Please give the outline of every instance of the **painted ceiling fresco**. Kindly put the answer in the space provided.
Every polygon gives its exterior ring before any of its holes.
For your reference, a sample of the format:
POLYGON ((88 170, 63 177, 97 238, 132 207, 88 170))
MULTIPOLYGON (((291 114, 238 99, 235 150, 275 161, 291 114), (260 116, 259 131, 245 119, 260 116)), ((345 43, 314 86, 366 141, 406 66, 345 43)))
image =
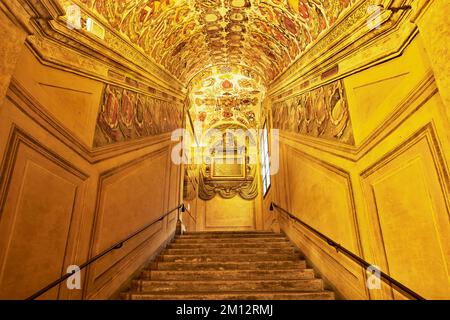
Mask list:
POLYGON ((356 0, 75 0, 104 23, 108 23, 130 41, 139 47, 157 63, 164 67, 184 83, 188 83, 192 77, 206 67, 221 64, 238 64, 250 67, 261 74, 267 83, 271 81, 291 64, 312 43, 340 17, 356 0))
POLYGON ((235 122, 249 128, 256 127, 261 103, 264 97, 265 88, 262 83, 262 79, 255 72, 248 68, 236 65, 234 66, 224 65, 209 68, 203 71, 194 78, 189 87, 191 106, 190 112, 193 121, 201 121, 206 129, 223 123, 235 122))

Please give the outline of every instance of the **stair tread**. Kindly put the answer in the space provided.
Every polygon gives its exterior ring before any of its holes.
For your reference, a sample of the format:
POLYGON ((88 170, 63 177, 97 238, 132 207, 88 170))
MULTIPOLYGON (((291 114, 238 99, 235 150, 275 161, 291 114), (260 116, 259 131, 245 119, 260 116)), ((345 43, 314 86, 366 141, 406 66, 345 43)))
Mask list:
POLYGON ((290 247, 292 248, 207 248, 185 249, 179 249, 169 248, 163 251, 164 255, 196 255, 219 254, 254 254, 272 254, 283 253, 287 254, 296 252, 296 248, 290 247))
MULTIPOLYGON (((303 262, 306 260, 302 259, 299 255, 299 257, 295 259, 289 260, 269 259, 272 257, 267 257, 268 260, 260 261, 234 261, 230 260, 226 261, 195 261, 187 262, 188 264, 191 263, 207 263, 228 264, 241 264, 268 263, 290 263, 303 262)), ((183 262, 163 261, 159 260, 159 261, 154 262, 159 264, 166 263, 181 263, 183 262)))
POLYGON ((207 281, 203 280, 199 281, 191 281, 187 280, 183 281, 166 281, 144 280, 135 280, 132 284, 133 289, 140 292, 175 292, 189 290, 192 292, 214 292, 233 291, 237 292, 244 291, 272 292, 283 291, 312 292, 318 292, 323 290, 323 281, 320 279, 301 279, 299 280, 248 280, 244 281, 240 280, 215 280, 207 281))
POLYGON ((247 270, 187 270, 147 270, 142 272, 140 279, 147 280, 178 280, 186 278, 186 279, 199 280, 214 280, 219 279, 223 280, 227 279, 234 280, 248 280, 255 279, 268 280, 291 279, 314 279, 315 274, 313 269, 304 269, 292 268, 290 269, 277 269, 257 270, 253 269, 247 270))
POLYGON ((132 281, 130 290, 121 295, 123 299, 138 300, 292 300, 331 300, 336 298, 334 292, 324 290, 324 281, 316 276, 314 270, 308 267, 300 252, 284 235, 268 232, 230 231, 232 232, 190 232, 175 238, 158 257, 155 261, 142 271, 139 277, 132 281))
POLYGON ((182 235, 211 235, 230 234, 230 235, 237 234, 267 234, 274 235, 274 234, 282 236, 281 235, 281 234, 274 233, 269 231, 202 231, 198 232, 187 232, 182 235))
MULTIPOLYGON (((224 255, 222 254, 168 254, 164 253, 160 255, 162 256, 160 257, 179 257, 177 256, 184 257, 198 257, 202 258, 211 257, 224 257, 224 255)), ((239 254, 241 253, 236 253, 234 254, 228 254, 227 257, 243 257, 241 256, 248 257, 267 257, 268 255, 269 254, 261 253, 245 253, 239 254)), ((285 256, 296 258, 300 257, 300 255, 301 254, 292 252, 293 253, 281 254, 271 254, 270 256, 275 257, 271 260, 278 260, 278 257, 285 256)))
POLYGON ((172 244, 167 247, 167 249, 187 250, 191 250, 214 249, 218 250, 223 249, 253 249, 257 248, 270 249, 283 249, 287 248, 292 249, 296 248, 290 244, 284 243, 276 244, 278 243, 273 243, 267 244, 263 246, 259 243, 228 244, 219 243, 199 244, 183 244, 172 244))
POLYGON ((247 261, 229 262, 223 261, 219 262, 215 261, 203 262, 192 262, 188 263, 184 262, 157 262, 150 266, 150 269, 163 270, 183 270, 228 270, 232 269, 239 270, 245 269, 262 270, 272 268, 273 266, 277 266, 277 268, 287 269, 286 267, 290 268, 295 267, 302 269, 306 268, 306 261, 302 260, 291 260, 287 261, 257 261, 251 262, 247 261))
POLYGON ((294 261, 300 259, 300 255, 292 253, 290 254, 243 254, 215 255, 211 254, 205 255, 171 255, 165 254, 160 256, 160 261, 168 262, 172 261, 177 262, 199 262, 206 261, 204 262, 212 261, 210 262, 233 261, 275 261, 273 260, 282 261, 294 261))
POLYGON ((243 243, 256 243, 254 244, 265 243, 278 242, 291 243, 287 239, 281 238, 260 238, 254 237, 256 238, 238 238, 240 239, 234 238, 175 238, 173 244, 189 244, 194 243, 192 244, 200 243, 204 244, 217 243, 234 243, 238 244, 243 243))
MULTIPOLYGON (((265 270, 251 269, 228 270, 224 270, 221 272, 226 273, 247 273, 254 272, 274 274, 278 272, 313 272, 314 270, 310 268, 300 269, 296 268, 286 269, 271 269, 273 268, 265 270)), ((189 274, 206 274, 210 273, 212 274, 216 274, 216 271, 210 270, 156 270, 150 269, 152 270, 147 270, 156 273, 162 273, 169 274, 171 273, 176 274, 180 274, 184 273, 189 274)))
MULTIPOLYGON (((245 283, 241 280, 170 280, 172 281, 154 280, 141 279, 137 280, 133 280, 139 282, 152 283, 160 285, 163 285, 167 283, 184 284, 194 285, 203 284, 228 284, 233 283, 240 284, 245 283)), ((273 279, 250 279, 244 282, 255 283, 271 283, 275 282, 279 283, 308 282, 320 282, 323 280, 316 278, 312 279, 291 279, 287 280, 273 279)))
POLYGON ((279 235, 263 234, 240 234, 230 235, 226 234, 218 235, 202 235, 198 234, 200 235, 188 235, 178 236, 174 239, 284 239, 285 237, 279 235))
POLYGON ((194 293, 188 292, 166 293, 149 293, 131 292, 125 293, 121 296, 126 299, 141 300, 217 300, 290 300, 333 300, 335 297, 334 293, 330 291, 312 292, 297 292, 293 291, 285 292, 280 291, 278 292, 239 292, 227 291, 229 292, 208 292, 194 293))

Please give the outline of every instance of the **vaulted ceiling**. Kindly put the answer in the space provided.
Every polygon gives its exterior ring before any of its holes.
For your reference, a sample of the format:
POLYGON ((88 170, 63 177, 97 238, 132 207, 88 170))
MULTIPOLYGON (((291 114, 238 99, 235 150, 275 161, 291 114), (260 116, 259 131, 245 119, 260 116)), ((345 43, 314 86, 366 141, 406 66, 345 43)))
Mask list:
POLYGON ((205 68, 218 65, 242 65, 253 69, 267 84, 288 67, 311 44, 341 16, 357 0, 137 0, 78 0, 85 10, 111 26, 181 81, 187 83, 205 68))
POLYGON ((222 65, 208 68, 204 70, 192 79, 189 87, 190 97, 190 114, 193 121, 199 121, 207 128, 218 125, 221 123, 237 123, 245 127, 251 128, 256 126, 260 110, 260 106, 264 96, 265 88, 261 82, 261 78, 255 72, 248 68, 237 65, 222 65))

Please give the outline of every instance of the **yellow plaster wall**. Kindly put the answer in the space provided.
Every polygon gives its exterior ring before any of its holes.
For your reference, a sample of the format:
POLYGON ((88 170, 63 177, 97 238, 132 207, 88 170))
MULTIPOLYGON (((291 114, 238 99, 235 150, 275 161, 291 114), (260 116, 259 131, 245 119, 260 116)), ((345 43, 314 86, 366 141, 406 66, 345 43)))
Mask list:
POLYGON ((224 199, 217 195, 214 199, 207 201, 199 200, 200 204, 198 213, 197 230, 200 231, 243 231, 254 230, 257 228, 256 223, 256 215, 255 200, 245 200, 238 196, 231 199, 224 199))
MULTIPOLYGON (((177 206, 179 202, 180 167, 173 164, 170 157, 172 144, 169 136, 150 137, 139 142, 138 146, 132 143, 99 150, 91 149, 96 120, 103 84, 59 69, 42 66, 28 48, 24 48, 5 99, 0 108, 0 152, 2 159, 0 166, 0 299, 24 299, 65 274, 69 265, 80 265, 92 257, 146 225, 159 219, 163 213, 177 206)), ((174 212, 127 243, 123 248, 106 256, 82 272, 82 290, 67 290, 64 283, 40 298, 54 299, 105 299, 110 297, 172 237, 175 231, 177 212, 174 212)))
POLYGON ((430 65, 424 48, 419 41, 414 41, 407 48, 403 54, 401 59, 394 59, 386 64, 382 64, 371 68, 363 72, 358 73, 345 78, 345 85, 350 114, 352 120, 355 143, 359 145, 363 144, 387 118, 391 117, 395 111, 392 106, 399 105, 406 96, 411 92, 430 70, 430 65))
MULTIPOLYGON (((382 270, 428 299, 450 299, 450 225, 449 221, 450 213, 449 193, 450 125, 447 111, 435 81, 420 34, 411 41, 402 56, 350 76, 344 79, 357 146, 348 148, 336 143, 321 143, 309 137, 282 133, 281 164, 280 173, 274 177, 274 187, 270 195, 279 205, 371 263, 380 266, 382 270)), ((403 295, 385 285, 379 290, 367 290, 365 271, 343 255, 337 252, 310 232, 279 212, 271 213, 265 208, 265 217, 277 217, 282 229, 300 248, 328 282, 342 297, 349 299, 403 299, 403 295)))
POLYGON ((99 102, 101 98, 103 87, 101 82, 92 80, 69 72, 63 72, 41 64, 36 58, 30 50, 23 50, 19 62, 20 66, 15 70, 14 79, 18 85, 33 93, 33 97, 44 107, 46 111, 82 142, 86 147, 92 147, 99 108, 99 102))
MULTIPOLYGON (((2 30, 2 43, 0 49, 0 61, 4 61, 9 63, 2 63, 0 66, 0 104, 2 104, 4 98, 10 82, 12 73, 13 73, 21 52, 24 48, 23 44, 27 34, 11 20, 3 10, 1 7, 0 14, 0 30, 2 30)), ((3 6, 2 2, 0 6, 3 6)))

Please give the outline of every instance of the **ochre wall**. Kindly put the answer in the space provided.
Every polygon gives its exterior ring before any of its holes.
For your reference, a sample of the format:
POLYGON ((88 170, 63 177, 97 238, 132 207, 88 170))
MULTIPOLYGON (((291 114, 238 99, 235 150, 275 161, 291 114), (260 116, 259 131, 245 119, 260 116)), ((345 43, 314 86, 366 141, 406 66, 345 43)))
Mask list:
MULTIPOLYGON (((5 62, 0 64, 0 104, 5 95, 10 82, 12 73, 13 73, 18 60, 19 54, 21 52, 26 35, 26 32, 15 24, 7 15, 6 10, 3 10, 4 3, 0 3, 0 28, 3 32, 2 37, 2 45, 0 51, 0 61, 5 62)), ((11 6, 20 7, 15 3, 10 3, 11 6)))
MULTIPOLYGON (((356 146, 350 146, 291 133, 281 133, 281 172, 274 177, 274 183, 269 198, 312 226, 371 263, 380 266, 382 270, 425 297, 431 299, 450 299, 450 247, 449 198, 450 120, 434 77, 422 37, 419 33, 407 46, 400 56, 344 78, 345 86, 356 146)), ((385 286, 380 290, 368 290, 365 283, 366 275, 364 270, 313 234, 278 211, 270 213, 266 202, 264 208, 264 219, 270 221, 278 217, 281 228, 304 253, 310 262, 342 297, 350 299, 380 299, 403 298, 401 294, 385 286)), ((271 227, 276 230, 276 223, 271 227)))
MULTIPOLYGON (((199 232, 230 231, 250 231, 263 229, 262 220, 261 201, 262 195, 261 184, 258 182, 258 194, 255 199, 251 200, 243 199, 239 194, 229 199, 225 199, 217 192, 212 200, 204 200, 200 197, 199 182, 201 178, 199 172, 202 165, 193 163, 193 164, 183 166, 184 178, 183 184, 184 188, 184 197, 183 202, 186 206, 188 211, 182 215, 183 224, 186 231, 191 232, 195 231, 199 232)), ((190 124, 189 118, 186 115, 186 124, 188 132, 193 136, 195 130, 190 124)), ((190 153, 185 157, 199 157, 199 155, 190 153)), ((193 142, 193 137, 188 140, 193 142)), ((255 179, 260 179, 258 174, 255 179)), ((261 171, 257 168, 257 172, 261 171)))
MULTIPOLYGON (((255 200, 246 200, 237 195, 231 199, 225 199, 217 195, 213 199, 206 201, 199 198, 198 194, 192 199, 183 199, 183 203, 187 206, 188 211, 182 215, 183 224, 187 231, 205 231, 209 232, 214 231, 242 231, 263 230, 262 220, 262 212, 259 205, 261 200, 259 195, 255 200)), ((195 189, 197 186, 193 186, 195 189)), ((196 193, 199 191, 195 190, 196 193)))
MULTIPOLYGON (((0 107, 0 154, 2 154, 0 188, 0 299, 23 299, 65 274, 68 266, 79 265, 147 224, 159 219, 162 214, 177 206, 179 202, 180 167, 173 164, 170 157, 172 143, 168 135, 146 138, 136 143, 126 143, 96 150, 92 149, 96 120, 104 84, 73 73, 42 65, 27 47, 23 46, 7 95, 0 107)), ((174 235, 177 212, 173 213, 130 241, 122 248, 104 257, 82 273, 82 290, 67 291, 65 284, 49 292, 41 298, 80 299, 103 299, 111 296, 174 235)))
POLYGON ((214 199, 208 201, 198 200, 197 207, 198 212, 197 217, 197 231, 234 231, 257 230, 257 214, 254 200, 245 200, 238 196, 237 196, 232 199, 224 199, 217 195, 214 199))

